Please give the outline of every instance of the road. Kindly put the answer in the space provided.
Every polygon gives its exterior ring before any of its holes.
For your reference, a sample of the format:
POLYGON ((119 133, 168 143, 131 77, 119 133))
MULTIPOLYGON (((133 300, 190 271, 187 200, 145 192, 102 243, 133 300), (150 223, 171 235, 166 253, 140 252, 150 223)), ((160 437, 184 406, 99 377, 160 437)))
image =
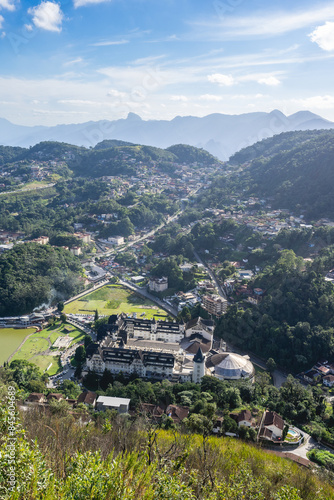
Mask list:
POLYGON ((209 275, 215 284, 218 290, 219 295, 225 299, 226 301, 227 299, 226 294, 219 283, 215 275, 209 267, 205 264, 196 251, 197 250, 193 250, 194 255, 197 261, 198 262, 203 265, 206 271, 209 275))

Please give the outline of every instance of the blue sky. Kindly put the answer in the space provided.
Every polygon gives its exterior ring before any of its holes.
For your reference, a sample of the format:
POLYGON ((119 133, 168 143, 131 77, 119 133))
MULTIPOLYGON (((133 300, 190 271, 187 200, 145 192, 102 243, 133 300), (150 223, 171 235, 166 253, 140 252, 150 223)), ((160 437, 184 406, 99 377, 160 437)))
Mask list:
POLYGON ((144 119, 171 119, 178 115, 203 116, 215 112, 231 114, 278 109, 288 115, 306 108, 334 122, 334 1, 308 1, 218 0, 78 0, 52 1, 0 0, 0 116, 18 124, 29 125, 49 125, 126 117, 129 112, 137 113, 144 119))

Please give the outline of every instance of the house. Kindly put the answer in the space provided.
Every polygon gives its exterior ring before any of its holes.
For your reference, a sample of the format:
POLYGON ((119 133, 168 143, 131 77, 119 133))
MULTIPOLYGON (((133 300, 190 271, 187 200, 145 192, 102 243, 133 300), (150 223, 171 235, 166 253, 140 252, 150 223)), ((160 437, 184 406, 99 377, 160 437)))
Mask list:
POLYGON ((236 419, 235 419, 238 425, 238 427, 242 426, 251 427, 252 425, 252 415, 250 411, 251 410, 245 409, 247 410, 242 410, 237 416, 236 414, 236 419))
POLYGON ((26 398, 25 403, 28 404, 42 404, 46 402, 46 399, 44 394, 40 393, 32 393, 26 398))
POLYGON ((174 422, 175 423, 181 423, 189 414, 189 407, 185 407, 176 405, 168 405, 165 412, 167 416, 172 418, 174 422))
POLYGON ((212 432, 215 434, 221 434, 223 430, 223 425, 224 417, 218 417, 213 425, 212 432))
POLYGON ((64 397, 63 394, 59 393, 50 393, 49 395, 48 393, 47 399, 46 397, 48 403, 52 400, 60 401, 65 398, 64 397))
POLYGON ((270 411, 265 411, 262 421, 262 423, 259 434, 259 438, 261 439, 273 441, 281 441, 285 424, 283 419, 276 412, 270 411))
POLYGON ((119 414, 120 413, 128 413, 129 409, 130 399, 126 398, 108 397, 104 396, 100 396, 97 398, 96 405, 96 409, 99 411, 113 410, 117 410, 119 414))
POLYGON ((323 379, 323 384, 327 386, 328 387, 333 387, 334 383, 334 376, 332 375, 326 375, 323 379))
POLYGON ((97 395, 96 393, 91 391, 85 390, 79 396, 77 402, 77 404, 82 403, 86 405, 92 405, 94 408, 96 404, 97 395))

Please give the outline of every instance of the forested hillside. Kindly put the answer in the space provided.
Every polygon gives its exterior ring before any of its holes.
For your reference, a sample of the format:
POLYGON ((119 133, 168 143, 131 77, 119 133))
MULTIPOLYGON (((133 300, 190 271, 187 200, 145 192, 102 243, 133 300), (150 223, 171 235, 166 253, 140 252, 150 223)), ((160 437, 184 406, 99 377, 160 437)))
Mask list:
POLYGON ((296 373, 307 368, 319 360, 334 356, 334 285, 324 279, 325 272, 334 266, 334 247, 328 247, 312 263, 306 267, 303 259, 296 256, 292 250, 284 250, 275 264, 267 267, 253 281, 250 286, 255 288, 259 287, 266 291, 266 295, 258 307, 241 304, 232 306, 221 319, 216 329, 216 334, 223 337, 227 341, 246 350, 257 353, 265 359, 271 357, 282 366, 291 372, 296 373))
POLYGON ((73 295, 79 288, 82 268, 79 260, 68 251, 63 249, 31 243, 27 244, 17 245, 12 249, 0 256, 0 316, 11 316, 29 313, 35 308, 56 298, 57 294, 63 299, 73 295))
POLYGON ((244 169, 236 183, 239 193, 243 188, 247 193, 271 199, 273 207, 287 208, 298 212, 304 211, 307 217, 313 220, 317 218, 334 216, 334 199, 333 195, 334 181, 334 131, 308 131, 306 132, 292 132, 274 137, 243 150, 231 159, 233 163, 251 161, 250 166, 244 169))

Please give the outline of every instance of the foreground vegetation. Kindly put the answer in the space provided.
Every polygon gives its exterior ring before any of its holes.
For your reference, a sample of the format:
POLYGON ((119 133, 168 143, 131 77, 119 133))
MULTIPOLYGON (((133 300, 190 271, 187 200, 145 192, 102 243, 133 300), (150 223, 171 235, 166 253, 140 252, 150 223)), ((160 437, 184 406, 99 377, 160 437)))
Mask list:
POLYGON ((100 414, 95 422, 80 426, 75 415, 62 416, 60 412, 46 413, 33 410, 23 415, 23 431, 20 425, 20 417, 16 413, 14 459, 13 466, 5 453, 10 449, 8 411, 3 405, 0 410, 0 456, 1 498, 17 500, 29 498, 48 500, 54 499, 99 500, 140 500, 185 500, 189 499, 224 500, 302 500, 328 500, 334 498, 334 489, 324 478, 320 478, 287 460, 267 453, 256 447, 228 438, 217 438, 191 434, 158 430, 141 419, 131 421, 121 416, 100 414), (13 490, 6 490, 10 485, 10 476, 15 479, 13 490))

